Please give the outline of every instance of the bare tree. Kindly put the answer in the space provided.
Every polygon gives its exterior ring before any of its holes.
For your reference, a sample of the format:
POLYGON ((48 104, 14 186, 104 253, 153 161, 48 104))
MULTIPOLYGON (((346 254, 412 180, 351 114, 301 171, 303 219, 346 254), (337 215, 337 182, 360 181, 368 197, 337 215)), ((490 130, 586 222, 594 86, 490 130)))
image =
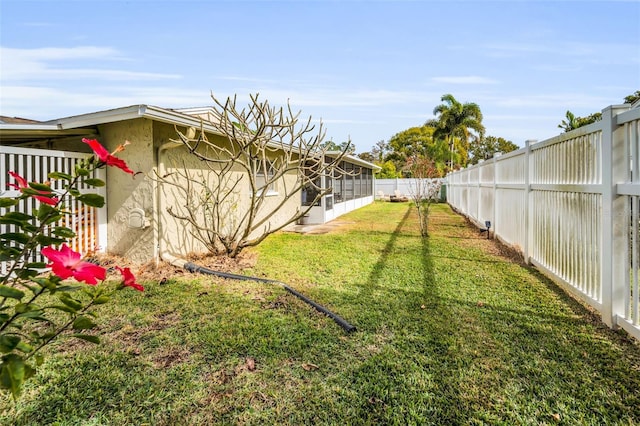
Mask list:
POLYGON ((339 166, 350 149, 350 142, 342 151, 328 155, 322 144, 325 134, 321 122, 317 130, 310 117, 305 121, 299 121, 300 112, 294 114, 288 103, 286 109, 273 107, 266 101, 260 101, 257 94, 251 96, 247 107, 238 109, 236 96, 221 102, 212 94, 214 105, 207 117, 202 117, 200 130, 191 129, 184 133, 177 131, 181 143, 206 166, 196 170, 183 163, 172 176, 158 176, 162 182, 171 185, 184 201, 184 205, 175 205, 166 209, 170 215, 190 225, 191 235, 203 243, 211 253, 235 257, 245 248, 259 244, 269 235, 300 219, 325 195, 330 193, 332 179, 348 173, 339 166), (224 137, 208 137, 204 127, 212 127, 224 137), (302 206, 302 198, 307 200, 302 206))
POLYGON ((413 156, 408 161, 413 178, 410 182, 409 187, 410 196, 416 207, 418 215, 421 235, 423 237, 428 237, 428 228, 431 203, 439 201, 439 195, 442 184, 442 179, 438 178, 438 171, 433 160, 419 156, 413 156))

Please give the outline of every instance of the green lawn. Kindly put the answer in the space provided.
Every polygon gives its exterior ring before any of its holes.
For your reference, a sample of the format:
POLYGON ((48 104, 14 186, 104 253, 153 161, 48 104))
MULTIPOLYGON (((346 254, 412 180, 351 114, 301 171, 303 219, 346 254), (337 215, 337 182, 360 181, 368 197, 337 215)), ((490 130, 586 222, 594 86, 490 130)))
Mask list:
POLYGON ((183 274, 162 285, 147 282, 145 293, 122 291, 117 302, 102 306, 100 333, 104 343, 100 347, 81 342, 65 352, 53 347, 35 379, 30 381, 17 405, 5 396, 0 404, 0 424, 104 425, 301 424, 444 424, 563 424, 567 425, 640 424, 640 346, 622 333, 608 330, 594 314, 570 298, 534 270, 512 262, 444 204, 433 209, 430 239, 420 239, 415 214, 408 204, 377 203, 341 218, 352 223, 325 235, 277 234, 258 247, 258 265, 244 273, 284 281, 354 324, 359 330, 351 334, 277 286, 183 274))

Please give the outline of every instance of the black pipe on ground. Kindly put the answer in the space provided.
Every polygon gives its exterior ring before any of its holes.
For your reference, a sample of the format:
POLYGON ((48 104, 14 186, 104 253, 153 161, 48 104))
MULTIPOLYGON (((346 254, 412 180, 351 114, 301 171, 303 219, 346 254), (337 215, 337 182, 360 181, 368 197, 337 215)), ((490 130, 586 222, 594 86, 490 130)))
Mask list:
POLYGON ((318 311, 330 317, 348 333, 356 331, 356 327, 352 325, 338 315, 319 304, 308 298, 294 289, 279 281, 268 279, 221 272, 197 265, 191 262, 184 263, 184 269, 194 272, 221 277, 221 278, 232 279, 244 281, 254 281, 264 283, 277 284, 282 286, 287 291, 313 307, 318 311))

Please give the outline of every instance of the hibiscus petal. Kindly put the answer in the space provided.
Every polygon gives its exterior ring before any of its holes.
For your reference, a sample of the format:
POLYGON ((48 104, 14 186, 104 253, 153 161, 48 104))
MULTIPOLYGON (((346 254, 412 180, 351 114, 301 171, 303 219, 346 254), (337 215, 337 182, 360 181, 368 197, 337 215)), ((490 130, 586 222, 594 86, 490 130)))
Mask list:
POLYGON ((88 139, 84 138, 81 140, 85 143, 87 143, 102 162, 107 162, 107 160, 110 155, 108 151, 95 139, 88 139))
POLYGON ((34 195, 32 197, 37 200, 41 202, 49 205, 54 206, 59 202, 58 198, 54 197, 50 197, 34 195))
POLYGON ((27 183, 26 179, 25 179, 16 173, 12 171, 9 171, 8 174, 13 177, 16 181, 17 185, 15 184, 8 184, 11 186, 17 188, 15 189, 20 189, 28 187, 28 183, 27 183))
POLYGON ((99 266, 89 262, 79 262, 75 267, 73 271, 73 276, 76 280, 84 282, 88 284, 93 285, 97 284, 98 280, 103 281, 106 277, 106 270, 99 266))
POLYGON ((62 279, 66 279, 72 277, 73 275, 73 270, 70 268, 65 267, 62 263, 53 263, 46 265, 51 268, 52 272, 57 276, 62 279))
POLYGON ((134 174, 133 170, 129 169, 127 165, 124 160, 123 160, 111 155, 110 154, 106 160, 106 164, 110 166, 113 166, 119 168, 125 172, 133 175, 134 174))
POLYGON ((123 282, 121 283, 125 286, 131 287, 139 291, 144 291, 144 287, 141 285, 135 282, 136 278, 130 270, 130 268, 122 268, 117 266, 115 267, 119 270, 123 277, 123 282))

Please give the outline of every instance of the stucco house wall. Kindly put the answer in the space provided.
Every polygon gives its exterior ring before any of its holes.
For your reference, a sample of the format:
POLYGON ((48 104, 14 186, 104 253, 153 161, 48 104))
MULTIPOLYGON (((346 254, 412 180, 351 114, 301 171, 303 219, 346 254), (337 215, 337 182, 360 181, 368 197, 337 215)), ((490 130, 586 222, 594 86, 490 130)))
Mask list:
POLYGON ((99 125, 99 141, 111 152, 126 141, 130 142, 124 151, 118 154, 137 175, 133 176, 116 169, 107 168, 107 210, 108 224, 107 239, 108 243, 107 252, 125 256, 135 262, 142 263, 154 259, 154 198, 153 183, 150 177, 155 166, 153 132, 153 121, 145 118, 133 119, 99 125), (141 209, 145 212, 145 216, 149 221, 149 226, 142 229, 129 226, 129 219, 134 209, 141 209))
MULTIPOLYGON (((160 150, 158 162, 161 166, 163 174, 169 182, 159 183, 160 217, 159 230, 160 248, 171 254, 186 254, 192 252, 201 252, 206 250, 205 245, 193 236, 194 229, 186 222, 174 217, 165 210, 170 207, 175 212, 182 215, 187 213, 185 195, 175 185, 187 188, 185 173, 193 180, 208 182, 210 188, 214 187, 215 175, 209 167, 219 170, 219 166, 205 162, 193 155, 183 145, 160 150)), ((262 212, 277 210, 268 222, 249 236, 254 237, 262 233, 268 227, 274 228, 283 224, 294 215, 300 204, 297 195, 288 200, 283 206, 277 208, 282 200, 285 188, 293 186, 297 178, 296 173, 291 173, 276 183, 274 189, 276 194, 266 197, 262 212)), ((244 214, 250 208, 251 196, 250 183, 245 170, 238 166, 233 169, 230 178, 231 182, 239 181, 228 198, 224 210, 224 220, 230 228, 236 227, 244 214)), ((162 123, 154 123, 154 138, 158 148, 176 139, 175 127, 162 123)), ((226 139, 217 135, 207 134, 208 141, 220 146, 228 144, 226 139)), ((203 195, 201 187, 196 187, 194 196, 203 195)), ((198 216, 200 223, 205 224, 201 209, 198 216)))

